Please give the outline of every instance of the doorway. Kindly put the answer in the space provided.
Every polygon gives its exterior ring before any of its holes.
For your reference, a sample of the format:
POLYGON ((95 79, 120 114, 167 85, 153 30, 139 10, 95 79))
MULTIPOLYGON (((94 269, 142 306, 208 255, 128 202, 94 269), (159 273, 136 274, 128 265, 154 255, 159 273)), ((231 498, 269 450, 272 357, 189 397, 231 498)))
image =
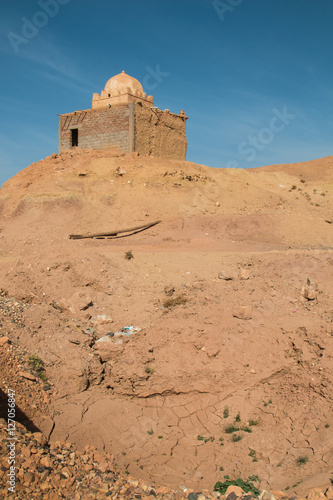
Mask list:
POLYGON ((71 131, 71 135, 72 147, 77 147, 78 145, 78 129, 72 129, 71 131))

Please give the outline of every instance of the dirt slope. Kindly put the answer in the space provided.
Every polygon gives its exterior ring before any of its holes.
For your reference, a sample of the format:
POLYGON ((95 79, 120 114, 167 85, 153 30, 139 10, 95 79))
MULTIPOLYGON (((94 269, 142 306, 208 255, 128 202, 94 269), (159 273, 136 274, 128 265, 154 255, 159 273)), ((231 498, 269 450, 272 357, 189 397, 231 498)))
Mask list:
POLYGON ((35 416, 35 423, 46 433, 51 431, 51 440, 68 440, 80 446, 95 445, 115 455, 118 465, 135 476, 169 485, 211 489, 224 474, 244 477, 259 475, 262 487, 304 492, 311 487, 328 487, 333 465, 332 372, 333 322, 332 297, 332 245, 333 156, 304 164, 276 166, 249 170, 213 169, 187 162, 172 161, 121 154, 112 150, 67 152, 32 165, 7 182, 0 191, 1 221, 0 244, 1 288, 24 303, 24 329, 12 331, 24 348, 41 357, 52 385, 50 415, 35 416), (69 234, 110 231, 141 225, 159 219, 162 223, 132 236, 92 240, 69 240, 69 234), (96 342, 108 332, 115 332, 130 324, 142 329, 130 337, 110 337, 104 342, 96 342), (132 250, 133 259, 125 260, 125 252, 132 250), (234 424, 234 432, 226 433, 226 426, 234 424))

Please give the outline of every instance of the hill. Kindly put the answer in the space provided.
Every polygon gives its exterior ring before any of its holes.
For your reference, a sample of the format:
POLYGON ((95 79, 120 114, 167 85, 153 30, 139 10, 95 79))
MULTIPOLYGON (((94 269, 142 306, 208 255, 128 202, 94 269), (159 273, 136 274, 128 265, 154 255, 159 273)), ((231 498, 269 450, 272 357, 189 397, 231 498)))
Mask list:
POLYGON ((32 412, 33 423, 53 441, 69 441, 82 448, 89 444, 111 453, 120 469, 138 477, 176 488, 211 489, 224 475, 261 478, 260 488, 280 489, 301 495, 312 487, 329 487, 332 470, 332 335, 332 243, 333 157, 292 165, 280 165, 248 170, 215 169, 192 163, 121 154, 115 150, 99 151, 78 150, 50 156, 17 174, 0 189, 0 273, 4 312, 11 297, 15 297, 21 320, 2 324, 1 335, 9 334, 11 342, 42 360, 49 383, 47 410, 32 412), (112 232, 158 221, 162 222, 144 231, 101 239, 69 239, 70 234, 112 232))

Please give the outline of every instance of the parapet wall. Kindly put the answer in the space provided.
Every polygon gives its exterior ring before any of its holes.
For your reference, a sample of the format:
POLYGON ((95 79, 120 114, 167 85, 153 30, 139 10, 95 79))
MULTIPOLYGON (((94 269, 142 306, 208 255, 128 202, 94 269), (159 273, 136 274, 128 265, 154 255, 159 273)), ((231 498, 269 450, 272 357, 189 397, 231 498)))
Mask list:
POLYGON ((187 141, 186 136, 186 121, 187 117, 185 115, 177 115, 168 111, 162 111, 157 108, 148 108, 135 104, 135 151, 143 155, 150 155, 167 159, 171 159, 186 160, 187 141))
POLYGON ((73 129, 77 129, 78 141, 77 148, 104 149, 115 145, 128 154, 134 150, 134 104, 120 106, 108 107, 97 109, 91 109, 83 111, 79 111, 59 116, 59 152, 73 148, 73 129))

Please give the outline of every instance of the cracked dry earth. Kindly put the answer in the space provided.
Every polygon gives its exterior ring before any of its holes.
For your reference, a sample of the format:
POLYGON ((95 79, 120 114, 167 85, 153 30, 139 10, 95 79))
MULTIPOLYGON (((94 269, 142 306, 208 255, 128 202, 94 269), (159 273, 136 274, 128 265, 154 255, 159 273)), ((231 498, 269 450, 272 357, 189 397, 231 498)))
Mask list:
POLYGON ((333 475, 332 356, 333 339, 332 278, 332 201, 333 157, 302 164, 241 171, 214 169, 185 162, 175 162, 108 152, 77 151, 41 161, 18 174, 1 188, 2 226, 0 235, 2 335, 8 335, 13 345, 42 358, 51 387, 46 392, 47 404, 38 401, 31 417, 38 428, 52 441, 69 441, 82 449, 89 444, 113 454, 118 468, 144 480, 169 486, 211 490, 224 475, 246 478, 256 474, 261 479, 260 488, 286 490, 299 496, 314 487, 327 488, 333 475), (161 224, 130 237, 89 240, 68 240, 68 234, 105 231, 138 225, 161 218, 161 224), (131 324, 141 329, 129 337, 105 336, 131 324), (128 260, 123 257, 131 249, 134 259, 128 260), (21 313, 19 322, 13 315, 12 309, 21 313))

